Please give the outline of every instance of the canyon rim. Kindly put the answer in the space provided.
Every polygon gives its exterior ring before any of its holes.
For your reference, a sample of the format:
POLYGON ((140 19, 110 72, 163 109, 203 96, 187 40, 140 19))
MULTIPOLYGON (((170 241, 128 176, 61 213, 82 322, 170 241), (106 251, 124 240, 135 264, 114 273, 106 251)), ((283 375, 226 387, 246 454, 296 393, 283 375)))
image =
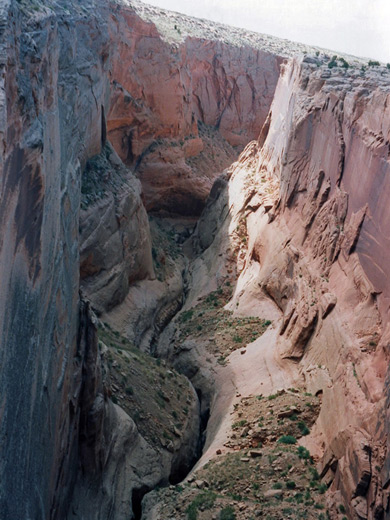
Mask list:
POLYGON ((0 330, 0 518, 6 520, 42 519, 109 520, 300 518, 379 520, 390 518, 389 388, 390 308, 390 66, 170 12, 128 0, 3 0, 0 5, 0 330))

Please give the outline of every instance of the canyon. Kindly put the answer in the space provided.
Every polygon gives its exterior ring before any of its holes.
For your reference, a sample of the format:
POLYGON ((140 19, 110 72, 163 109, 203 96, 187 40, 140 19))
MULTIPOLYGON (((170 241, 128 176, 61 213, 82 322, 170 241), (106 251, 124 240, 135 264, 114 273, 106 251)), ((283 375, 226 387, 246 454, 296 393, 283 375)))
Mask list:
POLYGON ((0 390, 0 518, 5 519, 190 519, 313 518, 389 519, 390 448, 389 444, 390 252, 390 66, 332 52, 173 13, 130 0, 67 0, 5 0, 0 7, 0 190, 0 390))

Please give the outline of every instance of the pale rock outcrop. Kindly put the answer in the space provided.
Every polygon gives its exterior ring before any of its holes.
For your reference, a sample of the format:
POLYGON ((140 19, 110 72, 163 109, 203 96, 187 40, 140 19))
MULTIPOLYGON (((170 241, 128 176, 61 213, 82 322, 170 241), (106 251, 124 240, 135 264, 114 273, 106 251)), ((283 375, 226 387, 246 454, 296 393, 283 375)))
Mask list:
POLYGON ((83 174, 82 199, 80 217, 80 265, 81 285, 85 294, 92 303, 95 310, 101 313, 114 307, 124 300, 129 290, 130 285, 136 281, 154 277, 149 224, 146 212, 141 200, 141 189, 140 184, 123 165, 110 146, 106 145, 101 154, 89 161, 83 174))
MULTIPOLYGON (((230 171, 228 185, 215 184, 216 201, 207 206, 193 239, 197 251, 205 250, 192 266, 193 283, 198 293, 217 283, 219 278, 235 271, 240 276, 229 308, 239 313, 242 300, 245 311, 249 294, 256 295, 256 285, 277 304, 283 315, 275 352, 278 359, 289 358, 299 361, 301 373, 309 391, 323 393, 323 405, 313 434, 304 441, 318 458, 332 450, 323 474, 332 491, 340 490, 351 518, 381 518, 388 506, 381 489, 386 486, 385 444, 388 438, 384 418, 386 411, 387 331, 389 315, 386 266, 389 262, 384 227, 389 226, 386 199, 389 163, 386 147, 390 140, 388 112, 383 112, 389 97, 389 73, 383 70, 382 74, 342 69, 331 70, 308 59, 290 61, 283 69, 268 120, 258 142, 250 144, 230 171), (236 235, 241 225, 246 234, 245 244, 237 244, 236 235), (211 221, 209 237, 200 231, 211 221), (211 265, 208 282, 202 286, 202 279, 211 265), (228 266, 233 258, 236 265, 225 270, 219 266, 228 266), (375 121, 370 115, 377 107, 378 111, 375 121)), ((258 303, 252 299, 252 310, 258 303)))

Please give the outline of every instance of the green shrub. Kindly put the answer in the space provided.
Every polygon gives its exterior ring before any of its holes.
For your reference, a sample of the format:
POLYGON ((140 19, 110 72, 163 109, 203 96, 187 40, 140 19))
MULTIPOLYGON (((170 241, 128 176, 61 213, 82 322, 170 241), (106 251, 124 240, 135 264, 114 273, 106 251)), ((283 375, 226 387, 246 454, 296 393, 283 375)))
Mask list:
POLYGON ((311 432, 310 431, 305 423, 306 422, 300 421, 298 423, 298 427, 301 432, 303 436, 307 435, 311 432))
POLYGON ((130 386, 126 388, 125 391, 127 395, 133 395, 134 392, 132 387, 130 386))
POLYGON ((193 316, 194 311, 191 309, 186 311, 185 311, 181 314, 180 319, 181 323, 182 321, 183 323, 191 320, 193 316))
POLYGON ((281 437, 280 437, 277 442, 279 443, 288 444, 292 445, 297 443, 297 441, 295 437, 290 435, 285 435, 281 437))
POLYGON ((368 65, 369 66, 371 67, 376 66, 380 66, 380 62, 375 60, 369 60, 368 65))
POLYGON ((246 425, 247 424, 247 420, 243 419, 237 422, 233 423, 232 428, 235 429, 239 427, 242 427, 246 425))
POLYGON ((318 491, 320 494, 324 494, 327 490, 327 485, 325 483, 318 485, 318 491))
POLYGON ((298 451, 297 449, 298 457, 301 459, 307 460, 310 459, 310 451, 306 448, 303 446, 298 446, 298 451))
POLYGON ((278 482, 277 482, 273 484, 272 489, 282 489, 283 485, 282 487, 282 483, 278 482))
POLYGON ((210 491, 206 491, 198 495, 192 502, 188 507, 186 511, 188 520, 197 520, 198 516, 198 510, 201 506, 203 509, 209 509, 213 506, 216 499, 216 494, 210 491))
POLYGON ((228 506, 221 510, 219 517, 220 520, 236 520, 236 516, 234 510, 232 506, 228 506))
POLYGON ((301 493, 296 493, 294 497, 292 498, 299 504, 303 503, 303 494, 301 493))
POLYGON ((289 489, 295 489, 296 487, 296 483, 293 481, 291 480, 286 482, 286 488, 289 489))

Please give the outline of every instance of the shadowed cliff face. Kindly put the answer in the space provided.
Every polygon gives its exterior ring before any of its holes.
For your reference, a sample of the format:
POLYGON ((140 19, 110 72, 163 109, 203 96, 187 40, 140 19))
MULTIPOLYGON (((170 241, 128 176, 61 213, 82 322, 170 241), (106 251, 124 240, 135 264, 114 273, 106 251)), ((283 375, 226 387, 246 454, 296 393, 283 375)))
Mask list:
POLYGON ((78 224, 80 200, 80 177, 86 158, 100 151, 101 135, 101 107, 106 104, 108 89, 104 59, 107 49, 104 8, 98 13, 73 11, 71 22, 49 10, 46 14, 18 6, 13 2, 1 8, 2 23, 3 69, 1 97, 1 154, 2 172, 0 180, 0 249, 1 281, 0 308, 1 410, 0 433, 2 455, 0 465, 0 517, 5 518, 41 518, 58 517, 70 495, 78 456, 78 430, 84 349, 79 345, 79 275, 78 224))

